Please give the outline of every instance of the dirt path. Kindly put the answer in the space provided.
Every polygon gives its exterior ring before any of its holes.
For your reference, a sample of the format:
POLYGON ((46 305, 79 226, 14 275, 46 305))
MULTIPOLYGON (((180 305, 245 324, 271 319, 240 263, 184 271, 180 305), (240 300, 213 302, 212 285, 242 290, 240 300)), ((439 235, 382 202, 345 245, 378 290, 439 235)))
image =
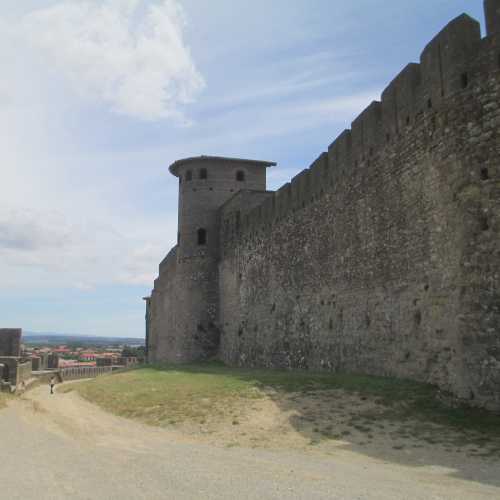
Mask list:
POLYGON ((0 447, 2 458, 0 469, 0 498, 19 499, 149 499, 283 499, 426 499, 500 499, 499 463, 474 459, 465 467, 462 463, 460 469, 432 464, 402 465, 368 456, 359 452, 337 448, 329 454, 321 450, 269 450, 234 447, 227 448, 200 442, 175 432, 146 426, 108 414, 82 399, 74 392, 49 396, 46 386, 29 391, 22 399, 13 400, 6 409, 0 410, 0 447))

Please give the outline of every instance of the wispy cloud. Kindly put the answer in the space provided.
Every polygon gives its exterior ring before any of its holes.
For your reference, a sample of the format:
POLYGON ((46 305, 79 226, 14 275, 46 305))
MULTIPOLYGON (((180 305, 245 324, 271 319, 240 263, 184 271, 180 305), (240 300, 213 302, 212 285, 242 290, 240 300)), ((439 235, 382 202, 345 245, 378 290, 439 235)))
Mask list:
MULTIPOLYGON (((147 236, 153 231, 153 227, 145 226, 142 231, 133 230, 130 234, 125 233, 122 227, 114 225, 109 221, 99 223, 92 214, 87 218, 69 220, 63 213, 55 211, 10 210, 2 206, 0 210, 0 272, 3 286, 24 287, 31 283, 32 287, 42 286, 48 288, 59 286, 84 290, 90 290, 97 286, 117 284, 128 285, 150 285, 156 274, 158 264, 165 252, 169 242, 158 240, 152 240, 147 236), (33 280, 33 269, 41 280, 33 280)), ((168 232, 175 233, 175 220, 173 218, 162 223, 168 232)))
POLYGON ((222 107, 231 107, 257 104, 261 105, 269 100, 282 100, 307 91, 308 92, 331 85, 339 81, 345 82, 359 75, 355 72, 347 73, 343 73, 342 75, 318 77, 307 72, 279 81, 270 81, 266 84, 262 84, 256 87, 248 88, 230 95, 224 96, 210 104, 210 109, 219 109, 222 107))
POLYGON ((12 251, 37 252, 44 248, 48 248, 53 249, 65 244, 69 237, 68 228, 62 227, 60 219, 54 221, 54 217, 50 220, 44 219, 45 225, 34 214, 27 211, 14 210, 3 207, 0 211, 0 252, 14 250, 12 251))
MULTIPOLYGON (((323 97, 294 101, 276 102, 264 108, 258 107, 228 112, 212 122, 212 131, 199 144, 208 150, 222 143, 226 144, 226 148, 242 148, 258 140, 267 140, 274 137, 284 137, 289 135, 325 127, 329 130, 343 130, 375 99, 379 98, 379 89, 374 89, 357 93, 332 97, 323 97)), ((334 140, 334 136, 327 140, 334 140)))
POLYGON ((47 8, 37 10, 25 16, 20 26, 20 31, 33 47, 79 94, 91 100, 100 100, 117 113, 148 120, 173 118, 182 123, 186 122, 181 106, 192 101, 204 86, 203 78, 196 68, 183 36, 185 17, 179 3, 175 0, 168 0, 148 5, 142 15, 138 9, 139 0, 106 0, 102 2, 89 1, 75 2, 66 1, 47 8))

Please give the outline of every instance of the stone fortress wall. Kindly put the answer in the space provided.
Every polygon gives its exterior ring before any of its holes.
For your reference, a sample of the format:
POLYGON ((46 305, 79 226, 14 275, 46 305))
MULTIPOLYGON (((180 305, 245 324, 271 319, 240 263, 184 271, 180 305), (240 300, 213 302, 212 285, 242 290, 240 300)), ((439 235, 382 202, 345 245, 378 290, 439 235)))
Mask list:
POLYGON ((15 357, 21 357, 21 344, 22 330, 15 328, 2 328, 0 331, 0 356, 15 357))
MULTIPOLYGON (((479 23, 464 14, 451 22, 424 48, 419 64, 410 64, 383 90, 381 102, 373 102, 311 165, 274 193, 249 189, 236 193, 218 210, 218 245, 216 283, 218 292, 213 320, 220 335, 219 358, 234 365, 342 371, 402 377, 433 383, 471 403, 500 412, 500 0, 486 0, 487 36, 481 40, 479 23)), ((161 277, 163 292, 156 286, 151 301, 150 334, 157 339, 167 334, 160 324, 159 304, 170 301, 174 309, 187 286, 174 269, 180 262, 173 257, 163 264, 171 269, 169 280, 161 277)), ((182 341, 182 331, 167 328, 169 336, 182 341)), ((154 358, 155 351, 153 338, 150 348, 154 358)))

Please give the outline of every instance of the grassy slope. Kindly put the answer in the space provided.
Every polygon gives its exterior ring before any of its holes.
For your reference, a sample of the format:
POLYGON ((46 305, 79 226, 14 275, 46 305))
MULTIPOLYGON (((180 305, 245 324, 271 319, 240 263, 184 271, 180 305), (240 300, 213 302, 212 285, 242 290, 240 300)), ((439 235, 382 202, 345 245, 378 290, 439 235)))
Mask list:
POLYGON ((136 418, 151 424, 162 425, 220 415, 224 415, 232 405, 243 399, 258 398, 270 390, 286 393, 295 392, 304 394, 320 390, 339 389, 373 399, 385 408, 382 414, 361 416, 366 419, 382 418, 389 420, 418 420, 425 424, 433 423, 460 430, 478 433, 491 438, 500 439, 500 418, 487 412, 468 408, 450 408, 437 400, 437 390, 431 386, 410 381, 379 377, 352 375, 262 370, 249 370, 230 368, 217 364, 184 366, 153 366, 102 377, 66 388, 70 391, 73 386, 83 397, 98 404, 104 408, 122 416, 136 418))

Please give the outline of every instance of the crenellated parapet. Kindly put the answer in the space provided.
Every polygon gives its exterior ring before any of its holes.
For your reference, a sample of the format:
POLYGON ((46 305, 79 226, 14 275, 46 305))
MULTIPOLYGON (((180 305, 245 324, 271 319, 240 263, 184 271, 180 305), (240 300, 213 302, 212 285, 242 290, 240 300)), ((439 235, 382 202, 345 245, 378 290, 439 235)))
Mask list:
MULTIPOLYGON (((350 130, 344 130, 320 156, 306 169, 302 171, 263 202, 262 206, 256 206, 243 217, 239 224, 239 230, 243 235, 278 221, 309 205, 327 194, 341 194, 357 175, 368 175, 371 163, 381 157, 387 158, 388 152, 407 147, 419 136, 426 135, 430 141, 440 129, 446 128, 446 119, 442 116, 453 97, 460 93, 467 94, 474 98, 474 87, 476 83, 500 71, 500 0, 485 0, 488 37, 481 39, 480 23, 466 14, 460 15, 443 28, 427 45, 421 53, 420 63, 410 63, 398 74, 382 92, 380 101, 374 101, 353 120, 350 130), (484 59, 490 61, 485 67, 484 59)), ((223 224, 232 224, 228 218, 223 224)))
POLYGON ((488 36, 500 33, 500 2, 497 0, 484 0, 484 5, 486 24, 486 30, 488 36))

